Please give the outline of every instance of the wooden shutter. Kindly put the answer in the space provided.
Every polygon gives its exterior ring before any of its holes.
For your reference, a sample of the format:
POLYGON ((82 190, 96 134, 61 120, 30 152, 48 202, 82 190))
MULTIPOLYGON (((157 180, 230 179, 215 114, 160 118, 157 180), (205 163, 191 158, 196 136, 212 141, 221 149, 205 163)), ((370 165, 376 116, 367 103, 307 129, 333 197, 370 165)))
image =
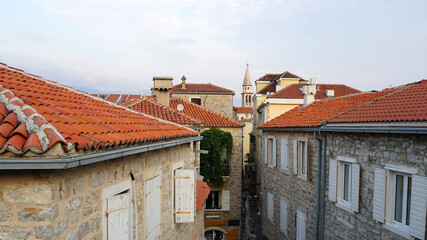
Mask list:
POLYGON ((297 140, 293 140, 293 171, 296 176, 298 172, 297 162, 298 160, 298 145, 297 140))
POLYGON ((268 219, 273 220, 273 194, 271 192, 267 192, 267 215, 268 219))
POLYGON ((298 210, 297 211, 297 234, 296 239, 299 240, 305 240, 305 215, 302 211, 298 210))
POLYGON ((286 171, 288 168, 288 139, 286 138, 282 138, 281 141, 281 169, 286 171))
POLYGON ((230 191, 222 191, 222 197, 221 195, 222 201, 222 208, 220 208, 224 211, 230 211, 230 191))
POLYGON ((261 152, 261 149, 265 150, 264 151, 264 163, 267 164, 268 164, 268 148, 267 144, 268 140, 266 136, 264 139, 264 144, 263 149, 262 147, 260 150, 261 152))
POLYGON ((286 236, 287 224, 287 202, 283 199, 281 199, 280 202, 280 229, 286 236))
POLYGON ((132 206, 130 203, 130 192, 126 190, 126 192, 119 194, 113 196, 107 199, 107 224, 108 240, 119 240, 123 239, 132 240, 132 206))
POLYGON ((336 200, 336 188, 337 180, 336 182, 337 170, 337 160, 331 159, 329 163, 329 200, 335 202, 336 200))
POLYGON ((386 170, 380 168, 376 168, 374 174, 374 189, 373 210, 373 219, 374 219, 382 223, 384 222, 385 194, 385 182, 386 170))
POLYGON ((427 200, 427 178, 419 176, 413 175, 412 178, 412 188, 411 190, 412 194, 411 198, 410 221, 410 226, 409 224, 410 234, 413 236, 420 239, 424 239, 425 237, 426 214, 427 200))
POLYGON ((145 220, 146 230, 145 235, 146 233, 146 239, 153 240, 160 236, 161 229, 160 216, 161 212, 160 183, 160 176, 158 176, 153 178, 146 181, 146 198, 145 215, 146 213, 145 220))
POLYGON ((358 212, 359 200, 359 191, 360 171, 360 166, 357 164, 352 164, 351 171, 351 208, 354 212, 358 212))
POLYGON ((175 221, 178 223, 190 222, 194 222, 195 208, 195 173, 194 169, 177 169, 174 174, 175 190, 175 212, 174 210, 175 217, 175 221))
POLYGON ((277 163, 276 150, 277 149, 276 146, 276 139, 274 139, 276 138, 272 139, 272 144, 273 142, 272 149, 272 163, 273 167, 276 167, 277 163))

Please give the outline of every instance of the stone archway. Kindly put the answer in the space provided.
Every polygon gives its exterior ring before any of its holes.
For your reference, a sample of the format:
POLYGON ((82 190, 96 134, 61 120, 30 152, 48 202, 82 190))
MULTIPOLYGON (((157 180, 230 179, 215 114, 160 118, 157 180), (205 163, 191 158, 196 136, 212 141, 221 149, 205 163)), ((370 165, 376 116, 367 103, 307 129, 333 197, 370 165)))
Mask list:
POLYGON ((206 240, 227 240, 227 232, 225 229, 218 227, 208 227, 210 228, 206 228, 204 234, 206 240))

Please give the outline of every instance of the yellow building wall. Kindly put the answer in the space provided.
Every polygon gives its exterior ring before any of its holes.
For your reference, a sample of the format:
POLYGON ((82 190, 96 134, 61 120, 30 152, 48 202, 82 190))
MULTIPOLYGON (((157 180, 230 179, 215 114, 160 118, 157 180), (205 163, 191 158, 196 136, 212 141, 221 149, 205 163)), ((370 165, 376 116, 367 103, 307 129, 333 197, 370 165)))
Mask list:
POLYGON ((290 85, 293 84, 298 84, 300 81, 300 79, 291 80, 289 79, 281 79, 281 85, 285 86, 285 87, 290 85))
POLYGON ((252 122, 248 121, 245 121, 246 126, 243 129, 243 161, 248 161, 248 155, 250 151, 250 138, 249 134, 252 130, 252 122))
POLYGON ((298 104, 269 104, 267 110, 267 121, 269 121, 282 114, 300 105, 298 104))

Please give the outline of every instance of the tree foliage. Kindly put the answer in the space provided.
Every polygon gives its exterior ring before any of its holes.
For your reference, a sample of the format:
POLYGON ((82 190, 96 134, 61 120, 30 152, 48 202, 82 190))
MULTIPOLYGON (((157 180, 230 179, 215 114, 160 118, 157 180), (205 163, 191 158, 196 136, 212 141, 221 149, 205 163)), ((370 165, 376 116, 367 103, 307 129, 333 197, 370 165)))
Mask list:
POLYGON ((203 175, 205 180, 210 183, 217 187, 223 186, 223 180, 222 176, 223 170, 223 161, 229 161, 231 157, 232 153, 233 143, 233 139, 231 133, 223 131, 217 128, 212 128, 200 134, 203 138, 200 148, 203 150, 207 150, 209 154, 201 154, 201 175, 203 175), (225 159, 221 159, 222 152, 225 147, 226 155, 225 159))

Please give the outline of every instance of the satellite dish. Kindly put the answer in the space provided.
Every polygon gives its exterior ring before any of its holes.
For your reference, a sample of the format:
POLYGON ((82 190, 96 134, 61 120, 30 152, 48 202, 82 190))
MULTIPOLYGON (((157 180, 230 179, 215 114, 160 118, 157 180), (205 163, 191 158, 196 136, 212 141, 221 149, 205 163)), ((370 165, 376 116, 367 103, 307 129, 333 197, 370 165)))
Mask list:
POLYGON ((184 106, 182 104, 178 104, 177 106, 177 110, 181 112, 182 111, 184 110, 184 106))

